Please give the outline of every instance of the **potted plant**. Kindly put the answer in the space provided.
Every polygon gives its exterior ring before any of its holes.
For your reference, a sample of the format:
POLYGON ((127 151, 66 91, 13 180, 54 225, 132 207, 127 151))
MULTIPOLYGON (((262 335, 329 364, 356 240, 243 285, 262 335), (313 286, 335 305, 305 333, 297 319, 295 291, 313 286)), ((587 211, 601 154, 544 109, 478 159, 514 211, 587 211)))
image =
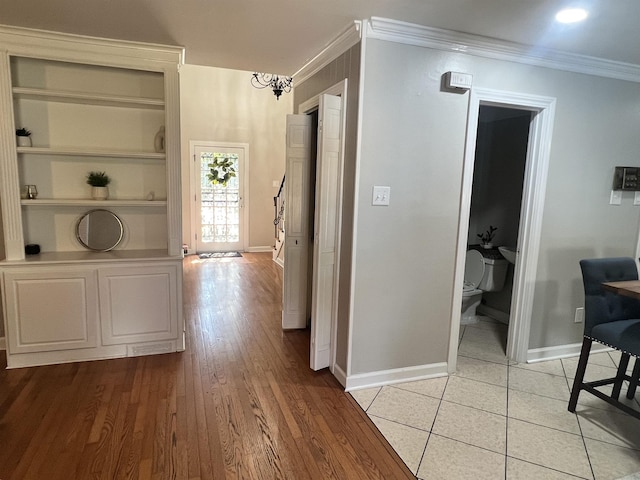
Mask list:
POLYGON ((476 235, 481 239, 482 248, 489 249, 493 247, 493 245, 492 241, 495 235, 495 233, 497 229, 497 227, 490 226, 488 230, 484 233, 476 235))
POLYGON ((87 174, 86 183, 92 187, 91 195, 92 199, 97 200, 104 200, 108 199, 109 193, 108 186, 111 181, 110 177, 104 172, 92 171, 87 174))
POLYGON ((23 127, 22 126, 21 128, 20 128, 16 130, 17 144, 18 146, 22 146, 31 147, 32 145, 31 139, 30 137, 31 133, 32 132, 23 127))

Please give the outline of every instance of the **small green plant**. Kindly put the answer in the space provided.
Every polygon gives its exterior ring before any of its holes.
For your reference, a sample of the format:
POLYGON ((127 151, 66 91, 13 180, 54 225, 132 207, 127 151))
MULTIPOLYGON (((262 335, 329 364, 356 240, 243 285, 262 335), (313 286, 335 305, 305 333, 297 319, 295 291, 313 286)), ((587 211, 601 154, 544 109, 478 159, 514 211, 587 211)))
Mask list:
POLYGON ((209 181, 213 184, 218 184, 226 187, 231 178, 236 177, 236 172, 232 158, 220 156, 215 158, 213 162, 208 165, 210 172, 207 176, 209 181))
POLYGON ((86 179, 86 183, 94 187, 106 187, 111 181, 110 177, 104 172, 91 171, 87 174, 86 179))
POLYGON ((496 227, 490 226, 488 230, 484 233, 476 235, 481 239, 482 244, 490 244, 493 239, 495 235, 495 233, 498 228, 496 227))
POLYGON ((31 135, 31 131, 27 130, 27 129, 23 127, 16 130, 16 134, 17 136, 28 137, 31 135))

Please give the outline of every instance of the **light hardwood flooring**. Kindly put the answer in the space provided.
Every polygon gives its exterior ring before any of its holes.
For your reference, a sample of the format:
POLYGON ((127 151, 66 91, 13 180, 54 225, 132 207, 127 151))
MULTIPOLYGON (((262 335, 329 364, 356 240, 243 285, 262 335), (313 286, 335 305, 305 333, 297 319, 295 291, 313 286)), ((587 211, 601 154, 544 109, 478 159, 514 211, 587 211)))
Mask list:
POLYGON ((247 254, 243 257, 201 260, 194 256, 185 258, 184 313, 186 324, 186 351, 182 353, 7 370, 5 354, 0 352, 0 480, 164 479, 392 479, 415 478, 355 402, 326 369, 316 373, 309 369, 309 332, 301 331, 284 332, 280 329, 282 273, 268 254, 247 254))

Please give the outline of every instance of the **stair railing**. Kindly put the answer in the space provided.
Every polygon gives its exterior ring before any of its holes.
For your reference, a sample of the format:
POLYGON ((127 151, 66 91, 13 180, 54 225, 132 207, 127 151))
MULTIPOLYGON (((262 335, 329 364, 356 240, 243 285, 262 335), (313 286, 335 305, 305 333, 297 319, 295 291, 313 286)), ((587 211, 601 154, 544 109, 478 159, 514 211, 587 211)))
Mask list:
POLYGON ((284 214, 285 202, 284 193, 285 177, 284 174, 277 194, 274 198, 274 208, 275 212, 274 219, 274 235, 277 241, 279 239, 279 232, 284 231, 284 214))

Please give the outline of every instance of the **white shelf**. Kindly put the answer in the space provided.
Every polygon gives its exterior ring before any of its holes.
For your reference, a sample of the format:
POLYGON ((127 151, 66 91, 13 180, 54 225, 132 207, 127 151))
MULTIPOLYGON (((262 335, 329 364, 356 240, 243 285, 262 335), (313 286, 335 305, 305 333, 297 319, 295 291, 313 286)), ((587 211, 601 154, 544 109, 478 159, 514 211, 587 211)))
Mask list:
POLYGON ((18 265, 36 263, 42 264, 47 263, 103 262, 124 261, 147 260, 156 260, 160 261, 169 260, 174 260, 182 257, 175 257, 168 255, 167 250, 163 249, 137 250, 116 250, 105 252, 97 252, 85 250, 79 251, 55 252, 43 252, 39 254, 26 256, 24 260, 9 261, 5 260, 0 261, 0 265, 18 265))
POLYGON ((135 108, 164 109, 165 103, 162 99, 147 98, 98 94, 53 90, 22 87, 15 87, 12 89, 15 97, 20 98, 70 103, 135 108))
POLYGON ((128 199, 119 200, 115 199, 111 200, 69 199, 24 199, 20 201, 22 206, 67 206, 108 207, 115 207, 119 206, 128 207, 159 207, 168 205, 166 200, 152 200, 154 201, 128 199))
POLYGON ((80 156, 93 157, 102 157, 121 158, 140 159, 165 160, 167 154, 163 153, 144 152, 124 151, 117 151, 101 149, 85 148, 60 148, 38 147, 17 147, 17 152, 21 154, 44 155, 80 156))

